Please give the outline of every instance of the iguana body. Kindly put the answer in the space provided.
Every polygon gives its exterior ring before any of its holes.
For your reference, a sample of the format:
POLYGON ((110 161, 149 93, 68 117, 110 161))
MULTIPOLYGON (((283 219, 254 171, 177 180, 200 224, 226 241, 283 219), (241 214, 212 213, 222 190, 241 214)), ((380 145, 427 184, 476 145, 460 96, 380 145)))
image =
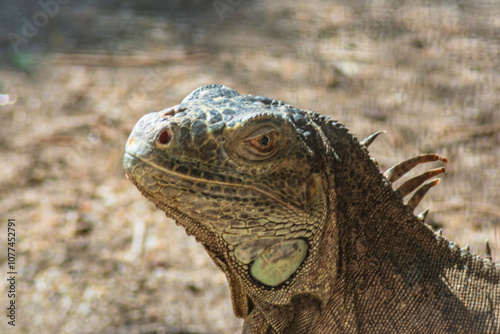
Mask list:
POLYGON ((413 209, 428 188, 438 182, 427 183, 406 206, 402 197, 442 170, 431 171, 419 179, 411 180, 398 191, 393 190, 391 182, 420 162, 442 159, 434 155, 423 156, 382 175, 366 149, 373 138, 361 143, 341 124, 316 113, 297 109, 283 102, 257 96, 241 95, 226 86, 210 85, 197 89, 175 107, 145 115, 136 125, 127 142, 124 163, 129 178, 145 196, 196 238, 227 277, 230 287, 235 315, 245 319, 243 333, 498 333, 500 329, 500 274, 489 258, 481 259, 440 236, 413 214, 413 209))

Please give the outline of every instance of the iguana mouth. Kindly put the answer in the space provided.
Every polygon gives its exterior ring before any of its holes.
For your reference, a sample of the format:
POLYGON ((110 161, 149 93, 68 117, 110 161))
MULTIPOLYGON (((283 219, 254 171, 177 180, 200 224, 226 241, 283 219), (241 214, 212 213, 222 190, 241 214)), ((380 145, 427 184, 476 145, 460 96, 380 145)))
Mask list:
MULTIPOLYGON (((208 171, 183 168, 186 173, 179 173, 179 167, 171 169, 160 166, 139 157, 129 152, 125 152, 124 159, 124 164, 130 164, 134 170, 127 169, 127 178, 136 180, 135 185, 142 183, 137 179, 138 175, 134 171, 138 166, 137 162, 140 162, 143 166, 147 166, 155 171, 161 171, 163 180, 168 180, 168 176, 172 176, 172 179, 177 179, 207 186, 212 186, 210 195, 207 192, 209 187, 204 191, 198 191, 202 194, 207 194, 208 197, 236 200, 240 199, 246 201, 238 196, 236 190, 234 194, 225 193, 222 189, 235 188, 242 188, 256 191, 266 197, 274 203, 278 203, 298 214, 301 213, 300 209, 291 203, 287 203, 261 185, 246 185, 241 183, 239 185, 234 177, 232 182, 224 182, 219 180, 228 178, 225 176, 208 171), (214 191, 218 187, 222 190, 214 195, 214 191), (198 176, 192 176, 193 173, 198 176), (131 164, 133 160, 135 164, 131 164)), ((170 165, 175 166, 174 162, 170 161, 170 165)), ((143 187, 145 193, 147 188, 143 187)), ((157 180, 161 182, 162 178, 157 180)), ((150 173, 151 177, 154 174, 150 173)))

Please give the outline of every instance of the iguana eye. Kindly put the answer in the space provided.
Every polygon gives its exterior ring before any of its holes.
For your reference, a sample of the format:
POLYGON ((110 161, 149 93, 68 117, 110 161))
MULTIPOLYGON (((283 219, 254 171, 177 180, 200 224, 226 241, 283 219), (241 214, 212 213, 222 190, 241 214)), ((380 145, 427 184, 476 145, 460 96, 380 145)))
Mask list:
POLYGON ((260 152, 263 153, 271 152, 275 146, 275 136, 276 138, 274 131, 272 131, 250 139, 252 146, 260 152))
POLYGON ((237 130, 234 137, 234 143, 238 143, 236 144, 228 145, 228 150, 236 153, 241 157, 249 161, 258 162, 273 158, 277 154, 283 153, 286 146, 283 141, 283 135, 282 133, 283 129, 279 129, 275 126, 266 124, 258 127, 252 131, 243 131, 240 134, 237 130))

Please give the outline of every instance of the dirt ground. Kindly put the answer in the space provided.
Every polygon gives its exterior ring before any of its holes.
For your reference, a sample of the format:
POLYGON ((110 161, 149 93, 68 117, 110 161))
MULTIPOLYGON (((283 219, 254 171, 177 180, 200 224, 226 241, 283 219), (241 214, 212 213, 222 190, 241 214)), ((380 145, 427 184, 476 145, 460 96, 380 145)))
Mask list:
MULTIPOLYGON (((0 7, 0 153, 2 164, 0 176, 0 278, 4 284, 7 274, 7 219, 16 221, 16 327, 8 326, 5 315, 0 316, 0 333, 239 333, 243 322, 233 317, 227 282, 198 243, 142 197, 124 175, 122 160, 126 138, 141 115, 175 105, 194 89, 204 84, 221 83, 245 93, 274 97, 305 109, 312 109, 342 121, 361 138, 381 129, 388 130, 369 149, 383 169, 420 153, 435 152, 449 157, 449 165, 440 185, 432 190, 416 211, 430 207, 428 222, 462 246, 470 243, 473 252, 484 256, 484 241, 489 239, 495 261, 500 260, 500 6, 494 1, 295 1, 210 1, 165 1, 160 7, 151 1, 62 3, 43 22, 37 2, 21 7, 22 1, 3 1, 0 7), (26 37, 24 25, 38 19, 37 33, 26 37)), ((0 283, 0 307, 5 311, 9 286, 0 283)))

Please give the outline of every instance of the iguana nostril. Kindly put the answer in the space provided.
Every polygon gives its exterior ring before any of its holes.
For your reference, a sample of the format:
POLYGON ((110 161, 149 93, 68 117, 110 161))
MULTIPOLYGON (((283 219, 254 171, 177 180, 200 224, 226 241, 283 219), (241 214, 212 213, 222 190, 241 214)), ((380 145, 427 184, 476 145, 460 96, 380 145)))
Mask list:
POLYGON ((158 142, 163 145, 167 145, 168 144, 172 141, 173 137, 173 134, 171 130, 167 129, 162 131, 158 138, 158 142))

